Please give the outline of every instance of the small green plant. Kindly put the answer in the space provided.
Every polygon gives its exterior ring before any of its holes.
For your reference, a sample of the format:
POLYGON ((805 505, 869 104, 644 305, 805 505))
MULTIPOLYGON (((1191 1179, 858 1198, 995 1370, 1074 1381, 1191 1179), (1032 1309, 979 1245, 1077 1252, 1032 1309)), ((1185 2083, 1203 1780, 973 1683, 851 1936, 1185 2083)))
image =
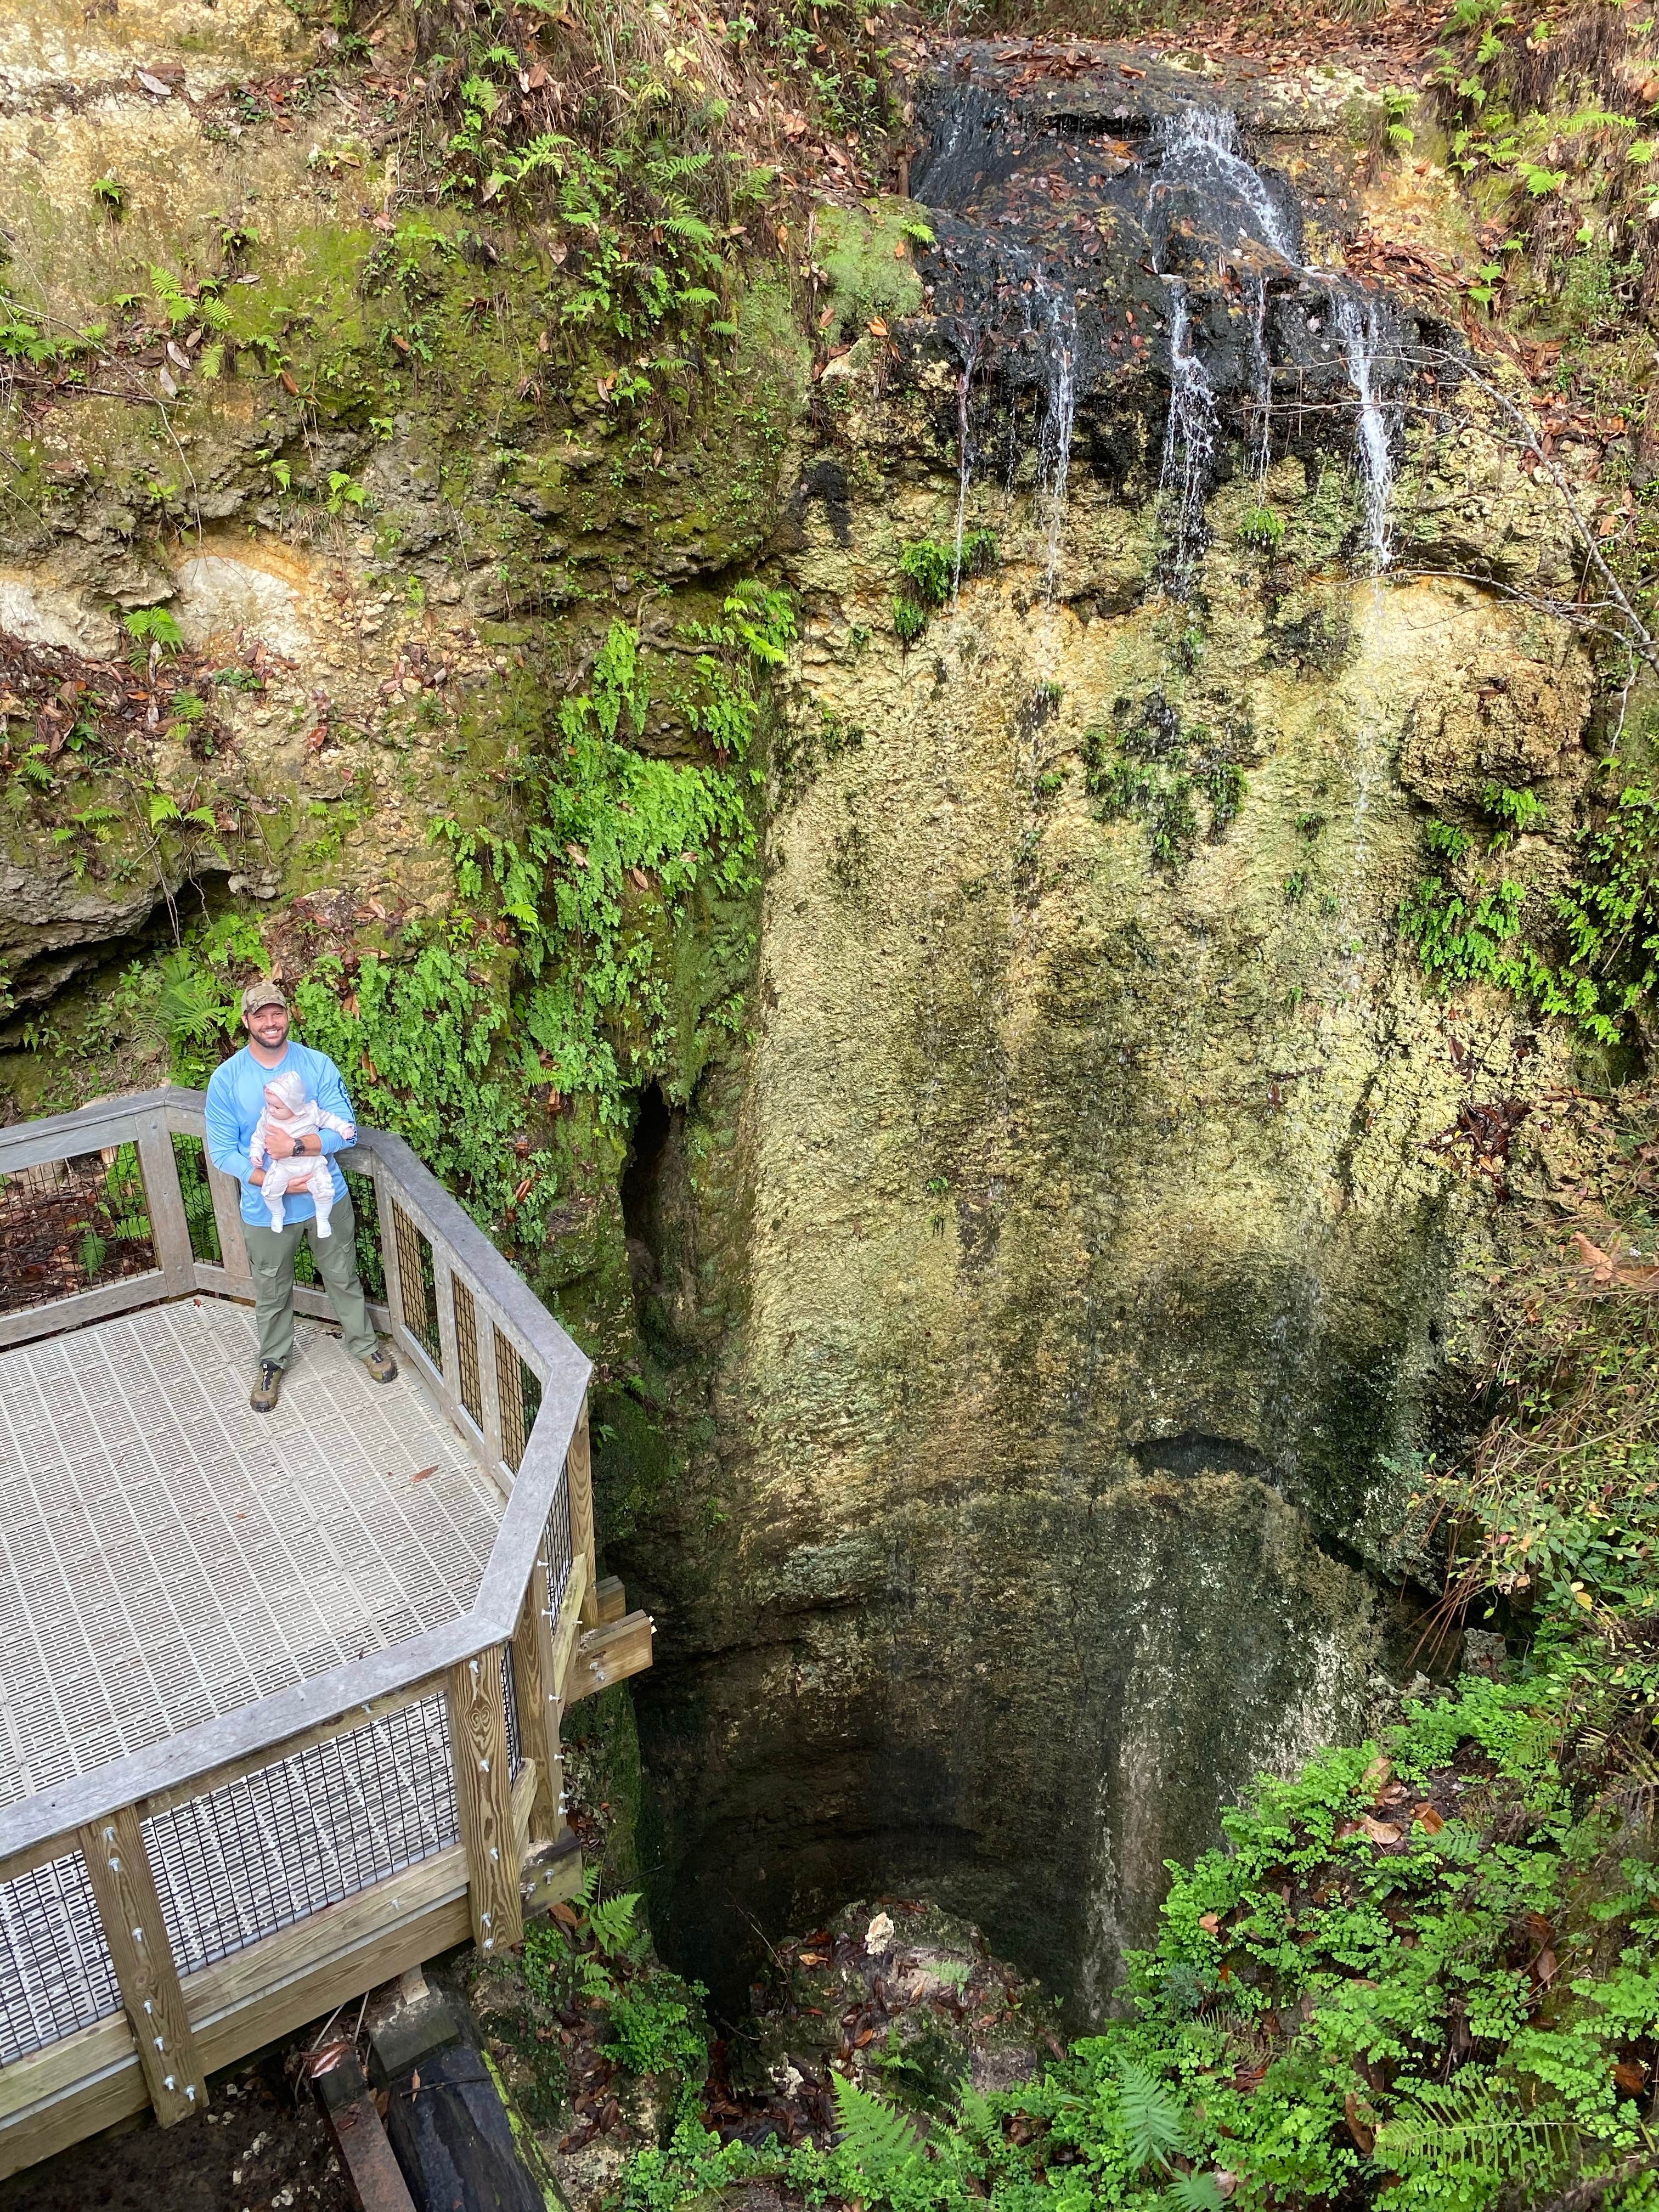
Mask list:
POLYGON ((1409 120, 1416 105, 1415 94, 1395 88, 1384 88, 1382 94, 1385 141, 1389 148, 1397 152, 1409 152, 1415 143, 1415 132, 1409 120))
POLYGON ((982 527, 964 532, 959 546, 928 538, 906 544, 899 554, 899 567, 905 587, 894 602, 894 627, 904 644, 910 644, 925 631, 932 613, 945 605, 961 578, 980 574, 994 564, 998 552, 994 533, 982 527))
POLYGON ((1536 828, 1545 819, 1547 810, 1543 802, 1530 788, 1505 787, 1489 780, 1483 788, 1480 801, 1481 812, 1501 826, 1492 838, 1490 848, 1494 854, 1536 828))
POLYGON ((1423 835, 1425 848, 1435 857, 1454 865, 1462 860, 1473 848, 1475 842, 1471 833, 1461 826, 1435 818, 1425 825, 1423 835))
POLYGON ((923 2156, 921 2139, 914 2120, 888 2101, 837 2073, 832 2076, 838 2131, 837 2147, 876 2196, 892 2201, 906 2180, 920 2172, 923 2156))
POLYGON ((1247 510, 1240 523, 1240 536, 1246 543, 1267 551, 1276 551, 1284 543, 1287 526, 1285 519, 1274 509, 1264 504, 1256 504, 1247 510))
POLYGON ((1136 817, 1146 824, 1151 857, 1156 866, 1171 873, 1189 860, 1200 837, 1197 798, 1206 799, 1209 818, 1206 841, 1218 843, 1237 817, 1248 791, 1244 772, 1230 754, 1234 738, 1218 738, 1209 730, 1187 727, 1161 689, 1153 689, 1137 706, 1127 698, 1118 703, 1119 729, 1115 733, 1100 726, 1085 732, 1082 744, 1085 787, 1103 819, 1136 817))
POLYGON ((914 599, 900 594, 894 599, 892 614, 894 630, 902 644, 907 647, 925 634, 930 623, 927 608, 914 599))
POLYGON ((106 175, 95 180, 90 187, 94 199, 112 219, 118 220, 125 211, 127 204, 128 188, 113 177, 106 175))
POLYGON ((360 510, 364 505, 367 498, 366 487, 346 471, 331 471, 327 480, 326 512, 338 515, 347 507, 360 510))
POLYGON ((641 2075, 682 2074, 701 2077, 708 2064, 708 2046, 696 2014, 695 1995, 686 1984, 684 1995, 655 1986, 654 1982, 618 1989, 607 1999, 612 2033, 605 2048, 629 2071, 641 2075))
POLYGON ((588 1866, 580 1887, 564 1911, 563 1918, 538 1923, 526 1933, 522 1967, 526 1983, 536 1994, 568 2009, 580 1996, 610 2004, 616 1996, 615 1968, 623 1964, 638 1964, 648 1943, 648 1934, 638 1924, 639 1893, 627 1893, 606 1899, 600 1896, 599 1867, 588 1866))
POLYGON ((167 608, 156 606, 137 609, 124 617, 124 628, 136 645, 147 647, 153 646, 167 653, 178 652, 183 646, 183 634, 176 618, 167 608))

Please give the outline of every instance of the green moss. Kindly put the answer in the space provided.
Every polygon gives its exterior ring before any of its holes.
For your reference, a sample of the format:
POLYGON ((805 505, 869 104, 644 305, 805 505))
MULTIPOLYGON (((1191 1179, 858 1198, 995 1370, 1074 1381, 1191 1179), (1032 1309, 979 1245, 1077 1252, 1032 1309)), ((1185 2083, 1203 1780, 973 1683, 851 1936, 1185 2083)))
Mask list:
POLYGON ((826 331, 836 342, 860 332, 872 319, 891 323, 920 311, 923 295, 912 252, 916 221, 915 205, 908 201, 884 198, 852 209, 824 203, 815 212, 814 259, 825 270, 830 287, 826 331))

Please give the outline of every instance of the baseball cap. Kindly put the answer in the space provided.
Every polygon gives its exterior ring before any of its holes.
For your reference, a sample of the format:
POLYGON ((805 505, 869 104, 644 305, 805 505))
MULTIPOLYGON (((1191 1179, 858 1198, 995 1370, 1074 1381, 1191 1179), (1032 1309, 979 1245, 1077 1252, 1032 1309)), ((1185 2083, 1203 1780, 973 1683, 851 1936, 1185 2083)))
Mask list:
POLYGON ((260 1009, 272 1006, 282 1006, 286 1012, 288 1006, 286 996, 280 988, 270 980, 258 980, 247 986, 241 995, 241 1012, 245 1020, 260 1009))

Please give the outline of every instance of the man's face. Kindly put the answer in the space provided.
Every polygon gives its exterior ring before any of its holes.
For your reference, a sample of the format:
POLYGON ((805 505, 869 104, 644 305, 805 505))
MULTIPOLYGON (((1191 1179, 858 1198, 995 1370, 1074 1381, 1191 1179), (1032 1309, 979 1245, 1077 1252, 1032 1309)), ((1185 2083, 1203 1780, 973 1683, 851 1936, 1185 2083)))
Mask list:
POLYGON ((280 1048, 287 1038, 289 1023, 289 1012, 285 1007, 274 1004, 259 1007, 247 1018, 247 1027, 252 1040, 264 1050, 276 1050, 280 1048))

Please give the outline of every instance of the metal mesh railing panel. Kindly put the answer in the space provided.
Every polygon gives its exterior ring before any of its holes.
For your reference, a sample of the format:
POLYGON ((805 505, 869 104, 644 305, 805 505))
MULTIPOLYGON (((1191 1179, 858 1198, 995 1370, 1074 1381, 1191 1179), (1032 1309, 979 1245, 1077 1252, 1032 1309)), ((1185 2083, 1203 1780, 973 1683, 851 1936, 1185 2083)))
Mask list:
POLYGON ((171 1142, 184 1209, 189 1230, 192 1259, 204 1264, 222 1265, 223 1257, 210 1184, 206 1169, 204 1141, 202 1138, 177 1131, 172 1133, 171 1142))
POLYGON ((194 1971, 406 1868, 453 1843, 459 1832, 446 1702, 441 1694, 317 1745, 144 1822, 144 1833, 170 1941, 181 1973, 194 1971))
POLYGON ((503 1462, 517 1474, 542 1401, 541 1379, 522 1357, 514 1344, 497 1328, 494 1331, 496 1376, 501 1413, 503 1462))
POLYGON ((84 1863, 78 1850, 0 1884, 0 2067, 122 2009, 122 2000, 84 1863))
POLYGON ((546 1526, 544 1551, 550 1611, 556 1618, 573 1569, 574 1550, 569 1511, 568 1473, 563 1474, 556 1490, 546 1526))
POLYGON ((472 1292, 458 1274, 452 1274, 453 1314, 456 1335, 459 1394, 464 1407, 481 1430, 484 1422, 476 1307, 472 1292))
POLYGON ((137 1146, 129 1143, 0 1174, 0 1314, 25 1310, 158 1268, 137 1146))
POLYGON ((510 1776, 516 1780, 523 1764, 522 1740, 513 1647, 508 1643, 502 1645, 502 1680, 510 1776))
POLYGON ((515 1474, 522 1462, 530 1425, 526 1417, 522 1383, 522 1364, 516 1348, 498 1328, 493 1330, 501 1423, 502 1459, 515 1474))
MULTIPOLYGON (((354 1212, 356 1254, 360 1279, 368 1298, 384 1304, 387 1292, 381 1249, 378 1197, 372 1176, 344 1167, 342 1170, 354 1212)), ((295 1253, 295 1279, 297 1283, 314 1287, 319 1280, 308 1241, 302 1237, 295 1253)))
POLYGON ((394 1199, 392 1206, 400 1293, 401 1316, 406 1328, 435 1367, 441 1368, 441 1352, 437 1307, 434 1261, 430 1240, 420 1231, 394 1199))

